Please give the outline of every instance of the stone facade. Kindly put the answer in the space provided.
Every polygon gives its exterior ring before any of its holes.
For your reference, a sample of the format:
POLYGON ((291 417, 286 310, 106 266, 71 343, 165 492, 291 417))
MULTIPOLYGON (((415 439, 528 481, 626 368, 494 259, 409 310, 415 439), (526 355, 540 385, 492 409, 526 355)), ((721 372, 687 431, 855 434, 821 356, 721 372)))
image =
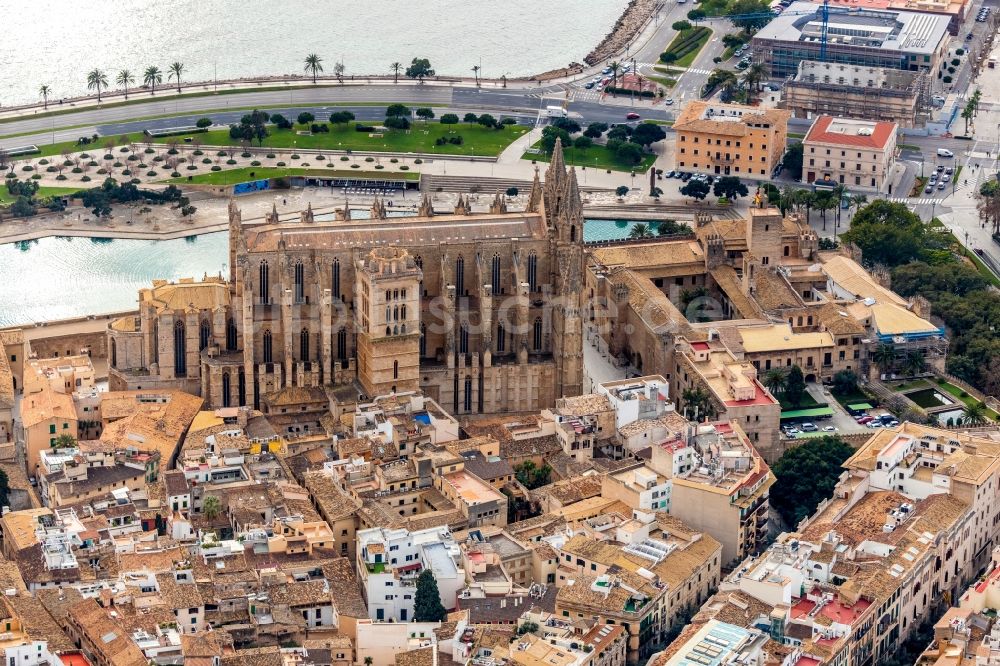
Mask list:
MULTIPOLYGON (((115 320, 108 329, 112 387, 134 389, 169 385, 202 395, 210 406, 260 405, 266 395, 292 391, 312 395, 321 387, 335 399, 418 389, 455 414, 533 411, 554 405, 557 398, 582 394, 582 331, 581 304, 584 266, 582 206, 575 171, 566 168, 559 145, 542 182, 536 175, 525 212, 509 212, 499 193, 486 214, 472 214, 470 204, 461 197, 452 214, 436 214, 426 196, 416 217, 388 217, 384 204, 376 199, 370 220, 350 221, 346 206, 333 221, 316 221, 310 207, 295 220, 282 220, 274 210, 262 225, 244 226, 235 202, 230 204, 230 278, 157 284, 140 294, 140 316, 115 320)), ((286 405, 293 396, 285 395, 276 401, 286 405)))

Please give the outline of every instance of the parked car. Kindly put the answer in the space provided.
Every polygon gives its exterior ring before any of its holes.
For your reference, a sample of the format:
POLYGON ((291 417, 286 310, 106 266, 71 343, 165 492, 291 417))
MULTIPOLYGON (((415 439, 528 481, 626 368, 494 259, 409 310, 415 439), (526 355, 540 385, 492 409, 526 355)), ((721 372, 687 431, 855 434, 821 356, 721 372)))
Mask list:
POLYGON ((640 119, 640 115, 638 113, 634 112, 630 112, 626 114, 626 119, 629 120, 636 120, 640 119))
POLYGON ((946 183, 944 182, 940 182, 937 184, 937 188, 939 191, 947 189, 946 188, 946 183))
POLYGON ((837 431, 837 427, 830 425, 826 425, 828 426, 824 426, 822 430, 825 432, 833 432, 837 431))
POLYGON ((965 40, 968 41, 973 39, 974 37, 974 33, 969 32, 965 37, 965 40))
POLYGON ((867 415, 863 415, 857 419, 857 422, 862 425, 865 425, 869 423, 874 420, 874 417, 867 415))
POLYGON ((670 98, 665 98, 663 103, 667 106, 673 105, 674 104, 674 100, 670 98))
POLYGON ((951 176, 953 173, 953 168, 951 167, 946 167, 944 171, 945 174, 949 176, 951 176))
POLYGON ((803 432, 818 432, 819 430, 818 426, 810 422, 805 422, 807 423, 802 423, 800 427, 803 432))
POLYGON ((924 190, 924 194, 928 194, 933 193, 934 189, 933 185, 927 185, 924 190))

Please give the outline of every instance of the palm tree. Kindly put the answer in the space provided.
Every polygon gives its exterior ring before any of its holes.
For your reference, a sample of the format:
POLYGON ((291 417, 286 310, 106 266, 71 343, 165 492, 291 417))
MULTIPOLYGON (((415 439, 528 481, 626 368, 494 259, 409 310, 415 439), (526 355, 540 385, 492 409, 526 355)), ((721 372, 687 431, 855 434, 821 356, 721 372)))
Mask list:
POLYGON ((715 414, 715 408, 708 393, 700 388, 690 388, 682 390, 682 401, 691 418, 713 418, 715 414))
POLYGON ((879 368, 883 374, 888 374, 895 362, 895 350, 890 344, 880 344, 872 354, 872 360, 879 368))
POLYGON ((754 62, 743 72, 742 79, 743 84, 746 86, 749 96, 751 96, 755 89, 759 93, 762 89, 762 81, 769 76, 769 71, 766 65, 762 62, 754 62))
POLYGON ((839 183, 833 188, 832 192, 835 203, 835 209, 836 213, 835 222, 835 229, 839 229, 839 224, 841 219, 842 203, 844 198, 847 193, 847 188, 843 183, 839 183))
POLYGON ((178 93, 181 93, 181 76, 183 72, 184 66, 182 63, 176 61, 170 65, 168 69, 168 80, 176 79, 178 93))
POLYGON ((44 109, 47 109, 47 98, 51 91, 50 86, 42 84, 39 89, 39 94, 43 97, 44 105, 44 109))
POLYGON ((962 423, 965 425, 979 425, 984 423, 987 421, 986 408, 982 402, 977 401, 967 405, 965 408, 965 414, 962 419, 962 423))
POLYGON ((211 520, 218 516, 221 511, 221 503, 218 497, 214 496, 208 496, 203 500, 202 511, 207 519, 211 520))
POLYGON ((475 65, 471 68, 474 73, 477 87, 479 86, 479 82, 478 75, 481 68, 481 66, 479 65, 475 65))
POLYGON ((858 211, 868 200, 866 195, 862 194, 855 194, 850 197, 851 206, 853 210, 852 215, 858 211))
POLYGON ((143 83, 151 88, 151 94, 155 94, 155 86, 160 83, 162 83, 162 71, 155 65, 146 68, 143 78, 143 83))
POLYGON ((837 204, 831 191, 824 191, 815 195, 813 205, 820 212, 823 225, 823 231, 826 231, 827 215, 827 211, 833 209, 837 204))
POLYGON ((373 657, 367 655, 364 659, 365 666, 372 666, 373 662, 373 657))
POLYGON ((400 72, 404 69, 402 63, 398 62, 394 62, 390 65, 390 69, 393 71, 394 77, 394 83, 398 83, 398 77, 400 72))
POLYGON ((971 99, 962 110, 961 117, 965 122, 965 130, 964 134, 968 136, 968 131, 969 121, 973 118, 974 112, 974 105, 971 99))
POLYGON ((95 90, 97 91, 97 100, 99 104, 101 100, 101 90, 108 87, 108 82, 106 74, 101 69, 95 69, 87 74, 87 85, 88 89, 95 90))
POLYGON ((305 63, 304 71, 311 71, 313 82, 315 85, 317 81, 317 73, 323 71, 322 62, 322 58, 315 53, 311 53, 306 56, 304 63, 305 63))
POLYGON ((784 388, 786 380, 786 375, 781 369, 771 369, 765 375, 763 381, 764 384, 773 395, 782 391, 784 388))
POLYGON ((613 61, 609 64, 612 74, 612 88, 617 88, 617 75, 621 68, 621 64, 617 61, 613 61))
POLYGON ((907 374, 911 375, 917 375, 923 373, 926 368, 926 360, 923 352, 916 350, 912 350, 905 356, 904 364, 907 374))
POLYGON ((798 191, 797 197, 799 205, 805 208, 806 212, 806 218, 807 224, 811 222, 811 210, 816 202, 816 193, 803 189, 798 191))
POLYGON ((636 223, 629 232, 629 238, 635 239, 639 239, 651 237, 653 235, 648 225, 644 223, 636 223))
POLYGON ((124 94, 126 101, 128 98, 128 89, 129 85, 134 84, 135 78, 129 69, 123 69, 118 74, 116 78, 116 84, 120 86, 124 89, 124 94))

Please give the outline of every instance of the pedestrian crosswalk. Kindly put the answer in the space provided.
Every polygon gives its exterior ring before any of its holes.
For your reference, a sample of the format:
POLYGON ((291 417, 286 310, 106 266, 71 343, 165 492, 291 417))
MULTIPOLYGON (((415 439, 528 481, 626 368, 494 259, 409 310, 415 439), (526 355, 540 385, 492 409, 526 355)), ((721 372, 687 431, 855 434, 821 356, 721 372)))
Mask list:
POLYGON ((929 197, 887 197, 886 199, 891 202, 908 204, 913 205, 932 205, 930 204, 941 205, 946 200, 942 197, 931 198, 929 197))

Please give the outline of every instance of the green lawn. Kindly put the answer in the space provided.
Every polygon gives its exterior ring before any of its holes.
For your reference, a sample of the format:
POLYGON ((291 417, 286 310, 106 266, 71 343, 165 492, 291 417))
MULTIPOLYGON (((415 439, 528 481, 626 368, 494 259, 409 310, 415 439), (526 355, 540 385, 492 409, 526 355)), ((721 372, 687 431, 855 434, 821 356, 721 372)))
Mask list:
POLYGON ((670 88, 676 85, 677 81, 676 79, 672 78, 657 76, 653 76, 651 75, 646 77, 648 79, 656 82, 665 87, 670 88))
MULTIPOLYGON (((264 140, 264 147, 363 151, 435 153, 445 155, 473 155, 494 156, 530 129, 524 126, 513 125, 501 130, 489 129, 477 124, 443 125, 435 121, 413 123, 410 132, 388 132, 380 136, 371 136, 367 133, 355 131, 353 122, 346 127, 334 128, 331 124, 331 132, 312 135, 298 135, 295 130, 280 130, 270 127, 271 135, 264 140), (443 146, 434 145, 437 138, 457 135, 463 138, 463 145, 447 144, 443 146)), ((85 151, 99 161, 106 151, 103 145, 112 139, 118 144, 130 140, 141 145, 146 137, 140 132, 130 134, 99 137, 97 144, 82 146, 77 144, 76 140, 39 145, 40 153, 16 158, 20 160, 59 155, 64 149, 73 152, 85 151)), ((216 130, 191 135, 202 142, 203 146, 222 146, 239 145, 238 141, 231 139, 228 130, 216 130)), ((12 148, 21 146, 17 142, 3 140, 4 144, 12 148)), ((167 138, 157 138, 154 142, 165 145, 167 138)), ((117 158, 119 149, 113 151, 117 158)))
POLYGON ((952 177, 952 180, 957 183, 960 174, 961 174, 963 167, 964 166, 960 165, 955 168, 954 173, 952 177))
POLYGON ((778 398, 782 411, 800 410, 828 406, 827 403, 821 403, 815 400, 809 392, 804 392, 799 405, 792 405, 787 399, 783 393, 779 393, 776 397, 778 398))
POLYGON ((911 381, 892 384, 892 383, 888 385, 894 390, 898 392, 904 392, 920 388, 925 388, 931 385, 926 380, 922 379, 917 379, 911 381))
POLYGON ((651 124, 663 126, 672 126, 674 123, 674 121, 654 119, 646 119, 641 122, 648 124, 651 124))
MULTIPOLYGON (((41 199, 53 196, 72 194, 79 191, 84 188, 76 187, 71 188, 55 187, 40 187, 36 194, 36 198, 41 199)), ((5 186, 0 186, 0 204, 12 203, 16 198, 10 194, 5 186)))
MULTIPOLYGON (((668 64, 675 67, 689 67, 712 35, 712 30, 706 27, 702 26, 691 29, 700 31, 698 38, 692 46, 686 47, 678 53, 678 59, 668 64)), ((678 47, 690 37, 691 30, 678 33, 665 50, 664 53, 678 52, 678 47)))
POLYGON ((336 164, 337 168, 327 170, 315 168, 245 167, 181 177, 167 180, 163 182, 174 183, 226 185, 260 179, 293 176, 317 176, 329 178, 350 178, 395 179, 411 181, 419 181, 419 173, 411 172, 368 171, 340 168, 342 164, 336 164))
MULTIPOLYGON (((409 152, 434 153, 445 155, 471 155, 496 156, 512 142, 530 129, 524 126, 513 125, 501 130, 489 129, 477 124, 443 125, 436 121, 413 123, 409 131, 390 131, 380 134, 356 131, 353 121, 346 126, 332 127, 330 132, 311 135, 298 134, 296 130, 277 130, 271 126, 271 134, 264 140, 263 147, 331 150, 349 150, 405 153, 409 152), (435 146, 436 138, 462 136, 462 145, 448 144, 441 146, 435 146)), ((238 141, 231 139, 228 130, 215 130, 197 136, 207 146, 220 146, 239 145, 238 141)))
MULTIPOLYGON (((565 160, 568 165, 592 167, 596 168, 627 172, 634 171, 638 173, 647 171, 655 161, 657 155, 651 154, 644 154, 642 162, 638 165, 633 165, 622 162, 603 145, 596 144, 585 149, 570 147, 564 149, 565 160)), ((549 156, 541 152, 535 153, 527 153, 522 154, 522 159, 533 160, 540 162, 549 162, 549 156)), ((537 149, 539 147, 536 142, 532 147, 537 149)))
MULTIPOLYGON (((966 393, 963 389, 948 382, 941 383, 940 380, 935 383, 937 387, 963 402, 966 406, 970 406, 979 403, 976 398, 966 393)), ((1000 420, 1000 416, 993 410, 987 409, 986 412, 987 417, 995 421, 1000 420)))
POLYGON ((857 389, 849 393, 841 394, 831 391, 831 394, 839 404, 846 409, 847 405, 863 403, 877 404, 877 401, 857 389))

